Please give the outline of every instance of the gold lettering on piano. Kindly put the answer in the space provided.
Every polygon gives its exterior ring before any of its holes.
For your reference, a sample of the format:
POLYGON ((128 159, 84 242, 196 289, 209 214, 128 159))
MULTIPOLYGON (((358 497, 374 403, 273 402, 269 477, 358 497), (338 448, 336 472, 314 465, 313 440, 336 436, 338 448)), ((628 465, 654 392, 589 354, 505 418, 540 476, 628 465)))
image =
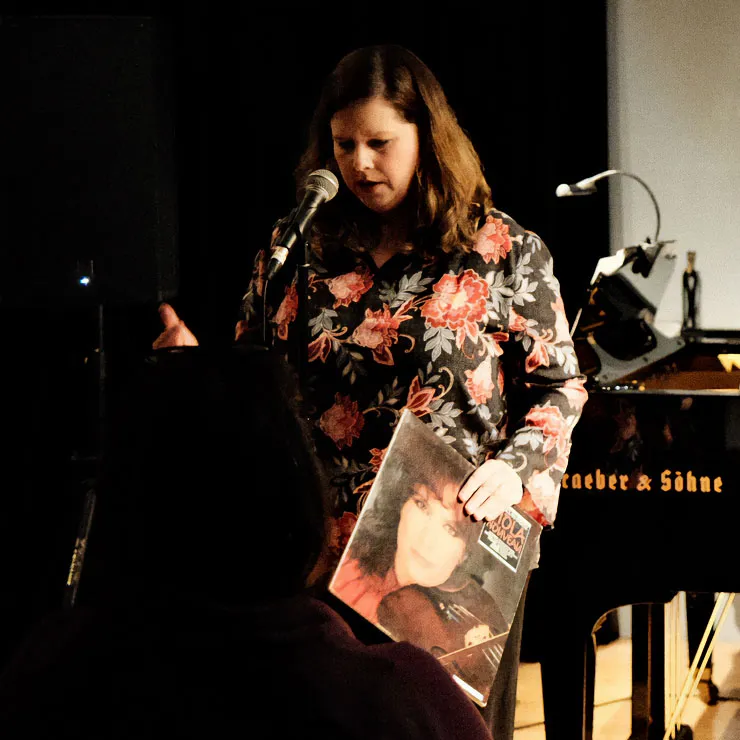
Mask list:
MULTIPOLYGON (((597 467, 593 472, 571 473, 566 473, 560 483, 561 488, 579 491, 585 489, 589 491, 603 491, 607 489, 611 491, 652 491, 653 478, 641 472, 635 485, 634 476, 612 473, 607 474, 597 467), (631 487, 630 480, 634 480, 631 487)), ((721 493, 724 482, 721 475, 712 476, 695 474, 693 470, 670 470, 666 469, 660 475, 660 490, 693 493, 721 493)))
MULTIPOLYGON (((566 490, 592 490, 603 491, 607 489, 613 491, 627 491, 631 490, 642 491, 651 491, 653 479, 645 474, 639 474, 635 484, 636 473, 631 476, 625 474, 603 473, 599 467, 592 472, 565 473, 561 481, 561 487, 566 490)), ((666 492, 683 492, 722 493, 724 482, 721 476, 696 475, 692 470, 685 471, 665 469, 660 476, 660 490, 666 492)))
MULTIPOLYGON (((588 491, 630 491, 652 491, 653 479, 641 472, 635 484, 634 476, 612 473, 606 474, 598 467, 593 472, 573 473, 566 473, 560 483, 560 487, 566 490, 582 491, 584 487, 588 491)), ((721 476, 717 476, 713 479, 707 475, 703 475, 697 478, 693 471, 671 470, 664 470, 660 475, 660 490, 695 493, 699 490, 703 493, 722 493, 722 487, 724 483, 721 476)))
MULTIPOLYGON (((666 469, 661 474, 661 490, 681 492, 685 489, 689 492, 696 492, 697 488, 697 483, 696 478, 692 471, 687 472, 684 480, 684 474, 680 471, 673 471, 666 469)), ((708 476, 700 476, 699 481, 700 491, 706 493, 710 492, 721 493, 722 491, 723 481, 721 476, 716 476, 713 480, 708 476)))
POLYGON ((651 488, 652 479, 645 474, 641 474, 637 484, 637 491, 644 491, 646 490, 650 492, 651 488))

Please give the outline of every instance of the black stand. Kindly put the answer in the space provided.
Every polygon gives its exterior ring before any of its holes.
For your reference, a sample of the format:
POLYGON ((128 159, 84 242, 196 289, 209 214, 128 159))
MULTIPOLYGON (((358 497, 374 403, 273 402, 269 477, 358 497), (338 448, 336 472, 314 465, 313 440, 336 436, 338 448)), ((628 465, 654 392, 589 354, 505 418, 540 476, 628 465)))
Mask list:
POLYGON ((665 732, 665 701, 663 693, 665 682, 663 659, 664 627, 664 608, 662 604, 638 604, 632 606, 632 703, 631 740, 662 740, 665 732))
POLYGON ((304 240, 303 245, 303 262, 298 265, 297 272, 298 276, 297 285, 298 308, 297 319, 298 336, 297 359, 297 365, 300 387, 304 389, 308 376, 308 348, 310 335, 308 321, 308 277, 310 254, 310 247, 308 241, 304 240))
POLYGON ((75 606, 89 536, 93 519, 97 497, 97 490, 101 475, 104 450, 104 438, 105 430, 107 373, 104 336, 105 332, 104 307, 102 302, 97 304, 97 345, 95 352, 97 359, 97 418, 95 462, 95 476, 85 493, 70 567, 63 597, 63 608, 70 609, 75 606))
MULTIPOLYGON (((302 239, 303 249, 303 259, 296 267, 297 281, 297 305, 296 328, 298 336, 295 363, 300 389, 304 388, 308 375, 308 349, 310 338, 310 334, 308 314, 308 279, 310 256, 310 245, 308 241, 302 239)), ((267 295, 271 282, 266 279, 263 297, 262 317, 264 322, 262 337, 264 346, 270 348, 274 345, 274 338, 270 336, 267 327, 267 295)))
POLYGON ((698 328, 697 321, 697 296, 699 288, 699 276, 694 267, 695 256, 695 252, 688 252, 688 264, 683 274, 683 279, 682 283, 683 291, 683 330, 693 330, 698 328))

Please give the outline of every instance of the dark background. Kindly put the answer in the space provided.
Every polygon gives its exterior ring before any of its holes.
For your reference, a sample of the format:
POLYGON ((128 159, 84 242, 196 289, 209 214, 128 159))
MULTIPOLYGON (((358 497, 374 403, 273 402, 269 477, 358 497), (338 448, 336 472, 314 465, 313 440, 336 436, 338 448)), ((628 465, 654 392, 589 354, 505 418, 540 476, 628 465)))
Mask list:
POLYGON ((5 613, 11 617, 2 650, 13 644, 32 618, 61 603, 86 478, 95 474, 90 462, 70 462, 96 453, 98 305, 104 305, 104 338, 110 378, 123 378, 142 358, 159 330, 156 305, 168 297, 206 348, 228 345, 256 250, 268 242, 272 224, 296 203, 292 171, 306 142, 307 126, 325 76, 346 52, 369 43, 399 42, 419 55, 437 75, 481 157, 497 206, 543 238, 552 252, 569 317, 573 319, 598 258, 608 253, 607 189, 590 198, 556 199, 555 187, 607 169, 605 2, 573 3, 490 3, 431 12, 429 5, 344 6, 296 10, 284 3, 176 7, 167 3, 24 4, 22 8, 7 7, 0 25, 2 48, 0 104, 4 112, 0 259, 0 330, 4 339, 2 417, 7 439, 2 448, 2 537, 6 566, 5 613), (92 258, 100 274, 97 292, 82 290, 73 280, 76 266, 92 258))

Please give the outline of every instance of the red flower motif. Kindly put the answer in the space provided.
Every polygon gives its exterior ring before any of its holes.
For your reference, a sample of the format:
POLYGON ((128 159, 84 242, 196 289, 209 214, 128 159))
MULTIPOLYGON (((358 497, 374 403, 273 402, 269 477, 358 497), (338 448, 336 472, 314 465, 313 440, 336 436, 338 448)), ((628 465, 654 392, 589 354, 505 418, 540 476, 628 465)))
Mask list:
POLYGON ((255 272, 255 278, 256 294, 261 297, 263 295, 266 275, 266 255, 265 250, 259 250, 255 262, 256 267, 255 272))
POLYGON ((367 267, 362 266, 357 268, 352 272, 344 274, 326 281, 327 286, 336 299, 333 305, 333 309, 342 306, 348 307, 350 303, 359 301, 360 297, 372 287, 373 283, 373 279, 367 267))
POLYGON ((547 349, 548 343, 540 338, 533 339, 533 347, 526 357, 525 366, 526 372, 530 373, 542 366, 549 367, 550 361, 550 357, 547 349))
POLYGON ((466 387, 473 401, 478 405, 483 404, 490 400, 493 394, 494 387, 491 359, 487 358, 474 371, 466 370, 465 374, 467 378, 466 383, 466 387))
POLYGON ((308 345, 308 361, 312 362, 318 359, 322 362, 326 362, 328 356, 332 346, 332 339, 328 334, 322 333, 319 337, 308 345))
POLYGON ((492 259, 496 265, 501 259, 506 257, 511 250, 512 246, 511 239, 509 235, 509 226, 500 219, 488 215, 485 224, 478 233, 474 250, 480 254, 487 265, 492 259))
POLYGON ((565 382, 564 386, 558 389, 568 400, 571 406, 574 410, 579 411, 584 405, 588 397, 588 394, 584 387, 585 379, 581 378, 571 378, 565 382))
MULTIPOLYGON (((546 515, 537 505, 534 501, 532 495, 526 487, 525 488, 523 498, 517 506, 523 511, 531 516, 543 526, 551 525, 554 518, 554 511, 550 512, 546 515)), ((557 497, 555 497, 553 503, 557 503, 557 497)))
POLYGON ((567 453, 569 434, 569 429, 566 421, 558 407, 552 406, 549 402, 544 406, 535 406, 525 417, 525 424, 543 429, 544 443, 543 452, 546 454, 556 448, 559 456, 567 453))
POLYGON ((286 341, 288 337, 288 325, 296 319, 298 307, 298 298, 296 286, 291 286, 285 289, 285 296, 278 309, 275 316, 275 321, 277 324, 277 333, 279 338, 286 341))
POLYGON ((484 335, 485 339, 490 343, 491 352, 494 357, 498 357, 502 355, 504 350, 501 346, 501 342, 508 342, 509 338, 509 332, 495 332, 491 334, 484 335))
POLYGON ((378 472, 387 451, 387 448, 381 449, 375 448, 371 448, 370 451, 372 455, 370 462, 373 472, 378 472))
POLYGON ((509 316, 509 329, 514 332, 519 333, 523 332, 528 333, 530 321, 515 312, 512 307, 509 316))
POLYGON ((554 311, 556 318, 554 328, 555 341, 562 341, 569 340, 570 336, 570 330, 565 312, 563 301, 561 296, 558 296, 555 302, 550 304, 553 311, 554 311))
POLYGON ((557 495, 557 488, 553 479, 548 471, 540 471, 534 470, 527 480, 525 485, 535 503, 541 507, 544 500, 549 498, 552 499, 557 495))
POLYGON ((468 335, 473 341, 477 341, 479 330, 477 323, 486 315, 486 300, 489 288, 488 283, 473 270, 466 270, 459 276, 448 274, 443 276, 433 287, 435 294, 422 308, 421 313, 427 320, 427 324, 432 327, 442 327, 457 331, 457 345, 460 349, 465 339, 468 335))
POLYGON ((383 305, 380 311, 366 309, 364 321, 355 329, 349 341, 372 350, 374 358, 379 364, 390 365, 394 364, 390 348, 398 339, 398 331, 401 321, 408 320, 411 316, 396 317, 391 314, 387 305, 383 305))
POLYGON ((335 404, 323 413, 319 421, 319 426, 325 434, 333 440, 339 449, 350 447, 359 436, 364 426, 364 417, 358 408, 358 404, 349 397, 336 393, 335 398, 335 404))
POLYGON ((430 412, 429 404, 434 400, 435 392, 434 388, 421 388, 418 376, 415 376, 411 382, 405 408, 407 408, 419 417, 424 415, 430 412))
POLYGON ((338 555, 341 555, 348 543, 357 521, 357 516, 350 512, 344 512, 340 518, 331 518, 329 523, 330 529, 328 540, 329 549, 338 555))

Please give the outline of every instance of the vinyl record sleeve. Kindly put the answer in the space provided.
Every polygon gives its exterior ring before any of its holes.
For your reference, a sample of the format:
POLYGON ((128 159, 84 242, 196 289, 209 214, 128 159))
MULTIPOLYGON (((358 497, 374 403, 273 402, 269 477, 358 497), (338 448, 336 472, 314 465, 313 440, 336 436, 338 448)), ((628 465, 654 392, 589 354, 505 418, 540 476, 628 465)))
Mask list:
POLYGON ((476 522, 464 514, 456 493, 475 467, 408 410, 404 410, 362 511, 329 585, 329 591, 396 641, 408 641, 434 654, 460 687, 480 706, 485 706, 535 553, 542 526, 514 505, 492 522, 476 522))

